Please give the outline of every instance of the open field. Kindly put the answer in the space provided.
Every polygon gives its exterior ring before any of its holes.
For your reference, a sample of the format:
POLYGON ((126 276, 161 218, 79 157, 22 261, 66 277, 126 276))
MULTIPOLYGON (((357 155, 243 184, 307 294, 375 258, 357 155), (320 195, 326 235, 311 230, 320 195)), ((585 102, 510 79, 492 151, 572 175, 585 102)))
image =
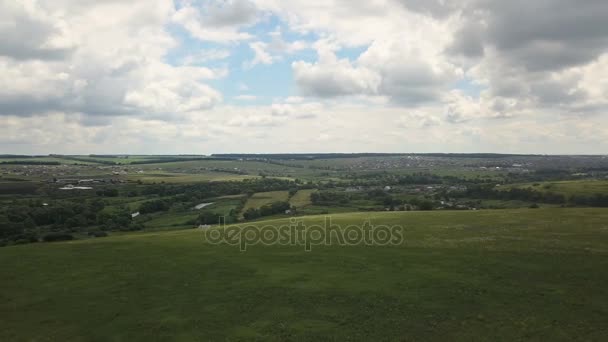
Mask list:
POLYGON ((296 207, 297 208, 302 208, 308 206, 312 204, 310 195, 317 190, 311 189, 304 189, 296 192, 296 194, 291 197, 290 202, 291 205, 296 207))
POLYGON ((274 202, 281 201, 287 201, 289 194, 287 191, 272 191, 270 192, 262 192, 253 194, 247 201, 243 209, 243 212, 250 208, 257 209, 267 204, 270 204, 274 202))
MULTIPOLYGON (((404 244, 392 247, 350 246, 313 246, 312 252, 305 252, 302 246, 250 246, 245 253, 234 246, 205 244, 202 232, 197 230, 125 235, 81 241, 0 248, 0 269, 3 279, 0 285, 0 340, 245 340, 276 341, 309 339, 366 340, 486 340, 502 341, 525 340, 601 340, 607 335, 608 304, 608 209, 572 209, 555 209, 445 212, 402 212, 342 214, 333 216, 333 222, 343 225, 360 223, 369 218, 373 224, 402 225, 405 229, 404 244)), ((322 223, 323 217, 307 217, 305 223, 322 223)), ((260 222, 260 224, 286 224, 288 219, 260 222)))
POLYGON ((173 227, 179 227, 186 228, 194 226, 187 223, 197 218, 199 214, 198 212, 193 210, 193 211, 174 213, 169 213, 161 215, 152 215, 153 217, 151 220, 145 221, 146 226, 153 230, 166 229, 173 227))
POLYGON ((556 181, 520 184, 513 185, 513 187, 524 188, 530 188, 539 191, 559 193, 568 196, 577 195, 581 195, 608 194, 608 180, 569 180, 565 181, 556 181))
MULTIPOLYGON (((588 157, 512 158, 411 157, 327 158, 314 160, 247 158, 228 160, 217 159, 144 164, 3 165, 0 169, 0 319, 0 341, 29 340, 412 340, 599 340, 608 333, 603 324, 608 318, 608 208, 608 162, 588 157), (304 245, 255 245, 242 252, 235 246, 209 244, 197 226, 213 224, 210 232, 216 232, 219 215, 244 226, 286 225, 294 220, 321 225, 324 215, 330 215, 343 227, 371 220, 372 224, 404 226, 404 241, 396 246, 312 246, 312 252, 304 252, 304 245), (545 170, 548 164, 562 165, 556 170, 545 170), (520 191, 502 191, 515 187, 532 188, 520 191), (203 202, 209 206, 192 210, 203 202)), ((151 156, 128 156, 133 162, 151 156)))
POLYGON ((128 179, 132 181, 140 181, 146 183, 159 183, 163 182, 168 183, 193 183, 211 181, 224 181, 239 180, 255 178, 258 176, 242 175, 218 172, 208 172, 193 174, 176 173, 156 172, 149 172, 141 174, 133 174, 128 176, 128 179))
POLYGON ((228 216, 231 210, 236 209, 241 202, 241 198, 244 196, 233 197, 227 196, 229 197, 219 198, 216 200, 211 200, 212 204, 204 208, 203 210, 209 211, 220 214, 224 216, 228 216))
MULTIPOLYGON (((93 163, 102 162, 110 162, 118 164, 130 164, 133 162, 138 162, 154 160, 158 160, 160 158, 157 156, 140 156, 136 155, 122 156, 90 156, 69 156, 63 159, 70 160, 68 159, 72 157, 81 161, 89 161, 93 163)), ((171 158, 176 158, 175 156, 171 158)))

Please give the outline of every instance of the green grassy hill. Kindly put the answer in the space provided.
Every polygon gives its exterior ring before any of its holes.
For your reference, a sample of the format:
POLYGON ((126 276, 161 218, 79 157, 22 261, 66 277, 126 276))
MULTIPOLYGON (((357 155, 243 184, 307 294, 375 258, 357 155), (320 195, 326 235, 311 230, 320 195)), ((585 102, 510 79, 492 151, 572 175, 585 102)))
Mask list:
MULTIPOLYGON (((498 341, 531 340, 602 340, 607 334, 608 300, 608 209, 553 209, 519 210, 356 213, 332 215, 334 224, 361 224, 368 219, 374 224, 401 225, 405 230, 403 244, 398 246, 314 246, 311 252, 305 252, 303 246, 252 246, 242 253, 236 246, 207 244, 200 230, 131 234, 70 242, 46 243, 0 248, 0 341, 46 340, 127 341, 168 340, 248 340, 271 341, 302 340, 489 340, 498 341)), ((303 217, 305 224, 323 223, 323 216, 303 217)), ((260 226, 288 224, 288 219, 259 222, 260 226)))

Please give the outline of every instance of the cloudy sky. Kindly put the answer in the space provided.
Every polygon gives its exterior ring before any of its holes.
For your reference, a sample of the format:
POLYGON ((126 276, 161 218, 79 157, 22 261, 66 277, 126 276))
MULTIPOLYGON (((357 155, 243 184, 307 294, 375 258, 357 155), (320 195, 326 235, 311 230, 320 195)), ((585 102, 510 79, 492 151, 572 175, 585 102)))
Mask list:
POLYGON ((0 153, 148 153, 305 152, 494 152, 517 153, 608 153, 608 0, 229 0, 0 0, 0 153))

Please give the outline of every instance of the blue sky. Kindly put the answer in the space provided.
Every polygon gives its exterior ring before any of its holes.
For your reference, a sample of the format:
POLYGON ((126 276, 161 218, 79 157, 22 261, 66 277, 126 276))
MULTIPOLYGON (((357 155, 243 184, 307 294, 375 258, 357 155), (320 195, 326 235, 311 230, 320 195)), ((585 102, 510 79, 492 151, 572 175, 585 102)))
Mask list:
MULTIPOLYGON (((179 43, 177 47, 169 51, 166 57, 167 62, 174 65, 180 65, 184 58, 210 51, 229 51, 229 56, 225 58, 207 61, 197 64, 210 68, 227 68, 229 74, 224 78, 210 81, 209 84, 222 93, 226 103, 238 105, 243 104, 270 105, 278 98, 284 98, 297 95, 291 68, 291 62, 298 60, 313 62, 317 56, 313 49, 306 49, 280 56, 277 61, 269 65, 259 64, 252 66, 247 65, 254 59, 255 54, 246 41, 226 44, 198 40, 179 25, 171 25, 170 31, 179 43), (256 96, 254 100, 242 101, 234 98, 240 95, 256 96)), ((266 43, 270 43, 272 39, 270 32, 280 30, 285 41, 303 40, 311 45, 320 37, 313 33, 300 34, 292 31, 276 15, 268 14, 259 21, 253 25, 243 28, 241 32, 246 32, 266 43)), ((340 58, 356 59, 365 49, 360 47, 341 50, 339 54, 340 58)))

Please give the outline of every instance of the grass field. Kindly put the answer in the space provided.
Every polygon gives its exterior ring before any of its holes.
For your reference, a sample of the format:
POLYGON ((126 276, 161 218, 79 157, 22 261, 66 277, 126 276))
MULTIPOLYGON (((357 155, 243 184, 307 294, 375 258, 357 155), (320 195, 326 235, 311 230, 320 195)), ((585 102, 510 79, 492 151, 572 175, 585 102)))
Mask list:
POLYGON ((152 215, 153 217, 151 220, 145 221, 146 229, 165 229, 171 227, 180 227, 184 228, 193 227, 193 225, 187 222, 197 218, 199 214, 197 211, 187 211, 189 212, 167 213, 163 213, 160 215, 152 215))
POLYGON ((311 199, 311 194, 318 190, 310 189, 302 189, 304 190, 299 190, 295 195, 290 198, 290 203, 291 205, 296 207, 297 208, 303 208, 312 204, 311 199))
POLYGON ((236 210, 241 204, 242 199, 246 196, 240 194, 238 197, 232 196, 227 196, 209 200, 212 204, 203 208, 203 209, 197 211, 198 214, 205 212, 209 212, 217 214, 226 217, 230 216, 231 210, 236 210))
POLYGON ((257 176, 243 175, 209 171, 209 172, 190 174, 180 173, 158 172, 148 172, 141 174, 133 174, 128 176, 128 179, 132 181, 141 181, 144 183, 159 183, 163 182, 168 183, 192 183, 212 181, 227 181, 248 179, 253 178, 257 178, 257 176))
MULTIPOLYGON (((563 209, 359 213, 333 215, 333 222, 343 225, 360 223, 369 218, 373 224, 403 225, 405 242, 399 246, 315 246, 311 252, 305 252, 302 246, 252 246, 244 253, 234 246, 207 244, 199 230, 132 234, 72 242, 6 247, 0 249, 0 341, 46 340, 129 341, 166 340, 247 340, 270 341, 301 340, 411 340, 461 341, 482 340, 502 341, 529 340, 545 341, 603 340, 608 332, 608 209, 578 209, 563 209)), ((323 217, 306 217, 305 223, 322 223, 323 217)), ((290 222, 286 219, 259 223, 278 225, 290 222)))
POLYGON ((246 203, 242 211, 243 213, 250 208, 255 208, 255 209, 259 208, 264 205, 279 201, 287 201, 290 194, 286 191, 273 191, 271 192, 264 192, 256 193, 249 198, 246 203))
POLYGON ((138 162, 152 160, 156 160, 160 158, 156 156, 145 156, 129 155, 127 159, 126 156, 121 157, 115 156, 117 157, 107 157, 91 156, 85 155, 87 156, 73 156, 82 160, 89 160, 92 162, 110 162, 118 164, 129 164, 136 161, 138 162))
POLYGON ((573 180, 571 181, 554 181, 550 182, 528 183, 514 185, 514 187, 525 188, 529 188, 540 191, 559 193, 563 194, 567 196, 578 195, 608 194, 608 180, 573 180))

